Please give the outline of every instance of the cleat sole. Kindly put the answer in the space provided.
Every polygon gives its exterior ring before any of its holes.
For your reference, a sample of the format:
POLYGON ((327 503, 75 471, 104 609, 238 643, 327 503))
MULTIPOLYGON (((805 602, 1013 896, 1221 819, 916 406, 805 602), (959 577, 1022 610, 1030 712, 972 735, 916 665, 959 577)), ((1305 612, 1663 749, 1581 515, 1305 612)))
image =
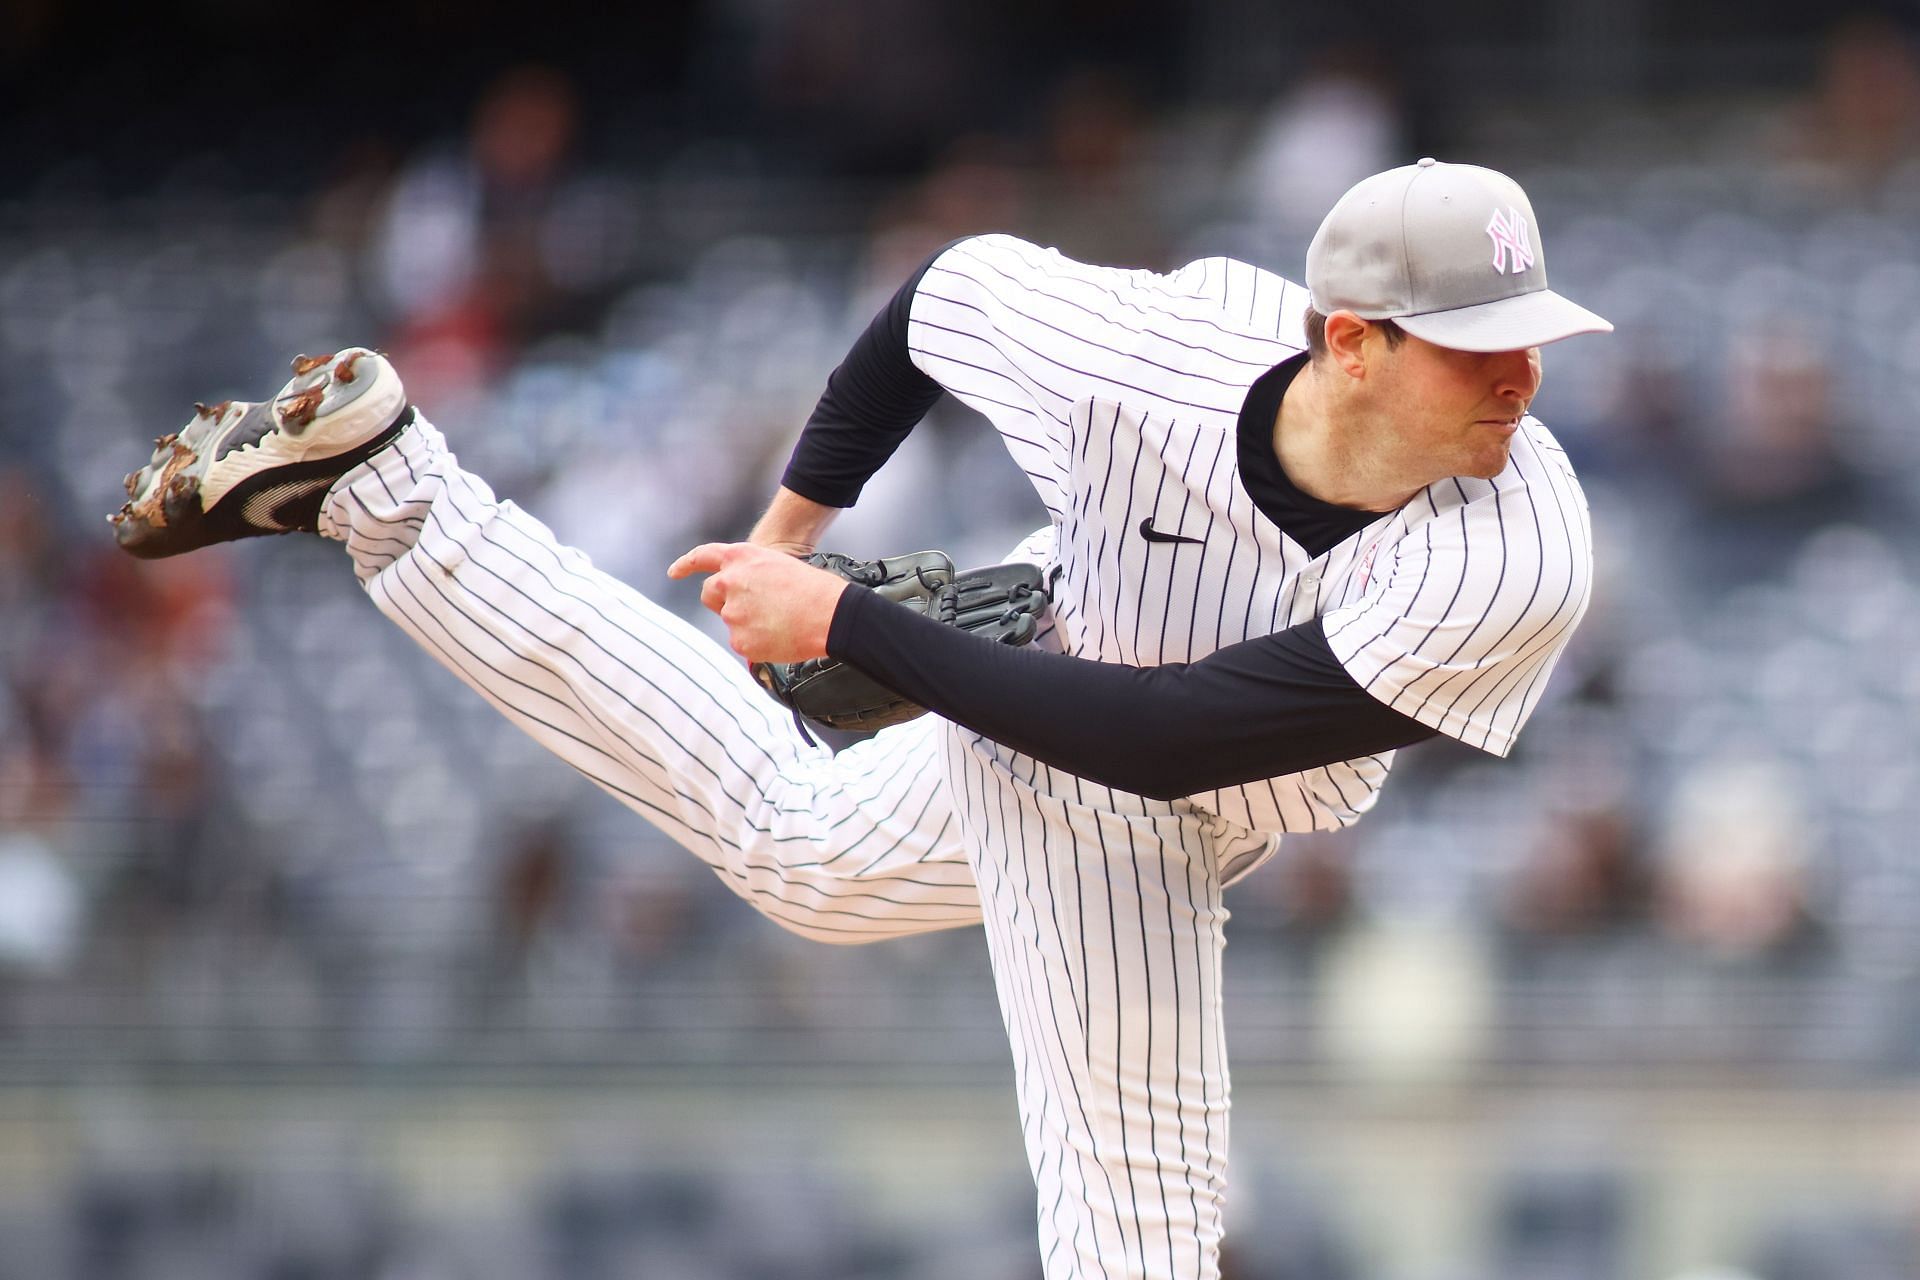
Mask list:
POLYGON ((360 364, 373 353, 350 348, 342 355, 302 356, 293 361, 295 377, 268 403, 225 401, 213 406, 195 404, 196 417, 181 430, 158 437, 148 464, 125 478, 128 502, 109 518, 117 545, 138 558, 163 558, 225 540, 315 529, 321 504, 335 479, 391 442, 412 419, 399 378, 383 360, 360 364))

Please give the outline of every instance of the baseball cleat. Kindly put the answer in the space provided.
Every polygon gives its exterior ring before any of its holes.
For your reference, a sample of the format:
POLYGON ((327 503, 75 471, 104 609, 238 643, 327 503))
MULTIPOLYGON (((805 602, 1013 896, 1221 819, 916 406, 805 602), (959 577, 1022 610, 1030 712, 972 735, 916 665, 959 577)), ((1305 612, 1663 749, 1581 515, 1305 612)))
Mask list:
POLYGON ((234 539, 317 529, 317 517, 327 491, 338 478, 388 444, 413 418, 398 374, 383 356, 362 348, 293 360, 293 377, 271 401, 196 405, 196 417, 179 431, 158 438, 149 464, 125 478, 129 501, 109 519, 120 547, 140 558, 161 558, 234 539))

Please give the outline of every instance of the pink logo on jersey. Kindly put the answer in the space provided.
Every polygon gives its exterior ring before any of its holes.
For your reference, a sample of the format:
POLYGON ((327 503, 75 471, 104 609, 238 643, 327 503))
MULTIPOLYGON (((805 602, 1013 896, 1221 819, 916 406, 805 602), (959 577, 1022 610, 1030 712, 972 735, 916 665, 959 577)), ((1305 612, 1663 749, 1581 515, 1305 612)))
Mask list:
POLYGON ((1369 582, 1379 544, 1375 542, 1366 548, 1360 562, 1357 578, 1357 590, 1364 592, 1369 582))
POLYGON ((1485 230, 1493 242, 1492 264, 1496 272, 1521 274, 1533 266, 1536 259, 1530 243, 1530 232, 1526 221, 1516 208, 1509 207, 1504 213, 1496 207, 1485 230))

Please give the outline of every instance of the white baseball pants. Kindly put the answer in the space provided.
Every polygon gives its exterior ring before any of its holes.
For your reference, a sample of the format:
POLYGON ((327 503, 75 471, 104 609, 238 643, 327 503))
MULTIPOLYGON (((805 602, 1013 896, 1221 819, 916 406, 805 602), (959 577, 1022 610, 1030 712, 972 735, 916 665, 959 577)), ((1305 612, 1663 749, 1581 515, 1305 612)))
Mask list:
POLYGON ((1217 1275, 1227 1149, 1228 1078, 1221 1018, 1222 867, 1236 874, 1265 854, 1272 841, 1193 810, 1087 784, 928 716, 835 754, 806 742, 733 654, 554 540, 547 528, 461 469, 438 431, 421 417, 387 450, 340 480, 321 511, 321 532, 343 542, 374 605, 537 741, 700 857, 732 890, 785 928, 828 942, 860 942, 983 921, 1014 1063, 1025 1143, 1039 1195, 1039 1233, 1047 1280, 1213 1280, 1217 1275))

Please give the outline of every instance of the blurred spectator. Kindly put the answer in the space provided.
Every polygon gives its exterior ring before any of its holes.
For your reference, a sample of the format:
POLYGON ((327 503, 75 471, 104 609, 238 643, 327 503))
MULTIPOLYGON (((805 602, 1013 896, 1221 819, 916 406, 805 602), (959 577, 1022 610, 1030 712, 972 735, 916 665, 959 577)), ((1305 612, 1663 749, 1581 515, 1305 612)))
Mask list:
POLYGON ((1323 1012, 1323 1049, 1345 1080, 1361 1080, 1383 1088, 1423 1088, 1466 1080, 1479 1067, 1492 1039, 1496 988, 1482 936, 1452 921, 1404 917, 1378 919, 1346 932, 1329 952, 1318 975, 1319 998, 1323 1012))
POLYGON ((1283 840, 1278 854, 1235 886, 1231 900, 1237 916, 1254 917, 1291 961, 1310 969, 1319 963, 1357 921, 1360 908, 1353 864, 1356 839, 1351 831, 1312 833, 1283 840))
MULTIPOLYGON (((1035 167, 1040 198, 1029 234, 1039 242, 1056 246, 1069 256, 1087 262, 1169 268, 1167 233, 1159 221, 1163 177, 1154 162, 1147 109, 1137 96, 1136 82, 1112 71, 1085 69, 1069 74, 1056 85, 1047 110, 1043 153, 1035 167)), ((1014 229, 990 223, 977 223, 978 229, 1014 229)))
POLYGON ((1808 537, 1831 522, 1871 522, 1879 496, 1841 448, 1840 402, 1826 355, 1811 335, 1778 317, 1764 318, 1734 332, 1724 364, 1724 385, 1705 421, 1698 426, 1689 474, 1698 513, 1689 530, 1696 577, 1721 586, 1774 576, 1808 537))
POLYGON ((512 1009, 526 995, 529 966, 542 959, 541 951, 566 947, 571 940, 588 941, 594 921, 582 901, 591 889, 585 885, 580 851, 565 821, 555 816, 518 823, 492 873, 491 915, 476 943, 485 957, 477 967, 483 1016, 504 1005, 512 1009))
POLYGON ((854 307, 861 325, 897 290, 901 281, 937 249, 958 237, 992 231, 1018 231, 1031 221, 1033 173, 1018 161, 1008 143, 978 134, 959 139, 918 179, 881 203, 869 236, 854 291, 854 307))
POLYGON ((1293 235, 1310 234, 1340 195, 1361 178, 1408 161, 1397 101, 1379 58, 1365 46, 1352 46, 1323 55, 1317 68, 1296 81, 1266 108, 1239 176, 1249 217, 1293 235))
POLYGON ((395 318, 391 343, 408 370, 409 390, 430 403, 436 386, 488 382, 506 350, 549 329, 564 305, 542 256, 542 223, 558 202, 567 179, 578 125, 578 103, 567 77, 547 67, 523 67, 504 74, 487 88, 476 108, 463 154, 430 154, 408 165, 394 181, 377 247, 380 281, 395 318))
POLYGON ((70 809, 71 789, 67 774, 49 739, 58 727, 47 724, 45 714, 32 705, 11 715, 6 739, 0 742, 0 830, 47 835, 60 832, 70 809))
POLYGON ((1769 760, 1707 758, 1678 778, 1656 865, 1658 914, 1667 933, 1715 960, 1755 964, 1784 963, 1802 957, 1818 936, 1807 902, 1809 871, 1817 852, 1798 774, 1769 760))
MULTIPOLYGON (((72 961, 81 936, 84 905, 82 888, 70 865, 51 845, 30 832, 12 829, 0 816, 0 980, 17 973, 46 976, 63 972, 72 961)), ((0 789, 11 782, 0 769, 0 789)))
POLYGON ((1646 922, 1649 886, 1631 815, 1617 806, 1600 805, 1571 810, 1543 827, 1528 856, 1506 884, 1499 914, 1515 938, 1531 942, 1602 937, 1646 922))
POLYGON ((495 917, 488 935, 515 956, 521 956, 558 924, 568 900, 576 895, 580 856, 563 820, 551 817, 524 825, 513 838, 495 875, 495 917))
POLYGON ((738 6, 738 11, 757 20, 757 48, 752 56, 757 89, 772 127, 807 148, 832 170, 855 174, 899 172, 926 163, 930 141, 937 149, 959 122, 980 119, 988 113, 990 91, 968 74, 989 27, 972 20, 971 6, 961 0, 926 0, 910 5, 884 0, 800 0, 776 5, 738 6))
POLYGON ((0 663, 30 641, 30 630, 42 621, 33 606, 54 588, 58 569, 47 522, 51 513, 43 504, 39 484, 25 471, 13 466, 0 466, 0 663))
POLYGON ((1910 28, 1884 14, 1858 11, 1840 19, 1826 40, 1812 92, 1789 120, 1785 151, 1790 162, 1835 194, 1845 196, 1872 192, 1904 163, 1920 155, 1920 66, 1910 28))

